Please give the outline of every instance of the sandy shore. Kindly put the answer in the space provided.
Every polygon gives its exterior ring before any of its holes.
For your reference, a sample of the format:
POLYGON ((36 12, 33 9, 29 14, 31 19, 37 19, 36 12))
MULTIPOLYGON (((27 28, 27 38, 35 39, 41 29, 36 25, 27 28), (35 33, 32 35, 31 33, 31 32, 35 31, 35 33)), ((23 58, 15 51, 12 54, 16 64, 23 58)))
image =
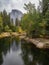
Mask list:
POLYGON ((37 38, 32 38, 34 39, 27 37, 25 33, 21 34, 16 32, 10 32, 12 33, 6 32, 4 32, 0 34, 0 38, 10 37, 14 36, 15 37, 19 36, 19 38, 24 39, 26 41, 33 43, 37 48, 44 49, 49 49, 49 39, 37 38))
POLYGON ((24 38, 25 35, 26 37, 26 33, 22 33, 14 32, 9 33, 11 32, 4 32, 0 34, 0 38, 8 37, 15 36, 13 37, 20 36, 20 38, 24 38))

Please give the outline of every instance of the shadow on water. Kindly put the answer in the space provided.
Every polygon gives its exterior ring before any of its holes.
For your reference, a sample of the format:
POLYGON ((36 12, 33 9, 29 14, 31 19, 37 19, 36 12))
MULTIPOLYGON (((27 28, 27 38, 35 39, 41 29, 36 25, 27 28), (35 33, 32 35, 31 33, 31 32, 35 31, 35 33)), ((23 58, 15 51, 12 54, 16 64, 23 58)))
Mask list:
POLYGON ((17 38, 13 39, 14 38, 3 38, 5 39, 0 39, 0 65, 49 65, 49 50, 48 49, 46 50, 37 49, 32 43, 27 42, 23 40, 21 40, 17 38))
POLYGON ((23 54, 22 55, 25 65, 49 65, 49 50, 48 49, 46 50, 42 50, 38 49, 33 45, 31 44, 33 43, 30 43, 26 44, 26 42, 22 42, 22 46, 21 44, 22 48, 22 52, 23 54))

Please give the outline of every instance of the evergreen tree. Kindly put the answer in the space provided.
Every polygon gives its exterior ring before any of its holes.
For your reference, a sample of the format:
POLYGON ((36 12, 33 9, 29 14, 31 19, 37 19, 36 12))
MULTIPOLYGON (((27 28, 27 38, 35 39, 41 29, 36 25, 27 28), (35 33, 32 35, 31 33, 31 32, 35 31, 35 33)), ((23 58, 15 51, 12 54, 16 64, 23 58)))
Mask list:
POLYGON ((42 6, 43 10, 43 14, 44 16, 47 10, 48 10, 49 4, 49 0, 42 0, 43 8, 42 6))

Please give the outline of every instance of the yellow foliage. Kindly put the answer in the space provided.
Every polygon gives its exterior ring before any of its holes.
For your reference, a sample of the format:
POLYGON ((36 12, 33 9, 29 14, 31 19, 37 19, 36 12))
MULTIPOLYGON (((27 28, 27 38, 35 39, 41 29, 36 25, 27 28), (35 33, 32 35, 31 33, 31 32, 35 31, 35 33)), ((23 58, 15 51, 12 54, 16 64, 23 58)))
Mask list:
POLYGON ((20 26, 18 28, 18 32, 22 34, 27 32, 25 32, 25 30, 24 32, 20 26))
POLYGON ((40 37, 43 37, 43 35, 40 35, 40 37))
POLYGON ((23 31, 21 27, 19 25, 18 30, 18 32, 21 33, 23 33, 23 31))

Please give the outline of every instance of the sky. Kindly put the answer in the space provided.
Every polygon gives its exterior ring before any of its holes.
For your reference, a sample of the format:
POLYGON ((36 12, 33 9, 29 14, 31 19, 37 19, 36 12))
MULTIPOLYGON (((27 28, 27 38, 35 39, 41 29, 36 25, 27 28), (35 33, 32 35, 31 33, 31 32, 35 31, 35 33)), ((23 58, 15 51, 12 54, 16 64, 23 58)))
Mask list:
POLYGON ((36 7, 36 9, 39 4, 39 0, 0 0, 0 11, 3 11, 4 9, 8 12, 11 12, 12 9, 17 9, 23 12, 24 14, 26 12, 23 7, 24 7, 24 3, 26 3, 30 2, 34 4, 35 4, 36 7))

